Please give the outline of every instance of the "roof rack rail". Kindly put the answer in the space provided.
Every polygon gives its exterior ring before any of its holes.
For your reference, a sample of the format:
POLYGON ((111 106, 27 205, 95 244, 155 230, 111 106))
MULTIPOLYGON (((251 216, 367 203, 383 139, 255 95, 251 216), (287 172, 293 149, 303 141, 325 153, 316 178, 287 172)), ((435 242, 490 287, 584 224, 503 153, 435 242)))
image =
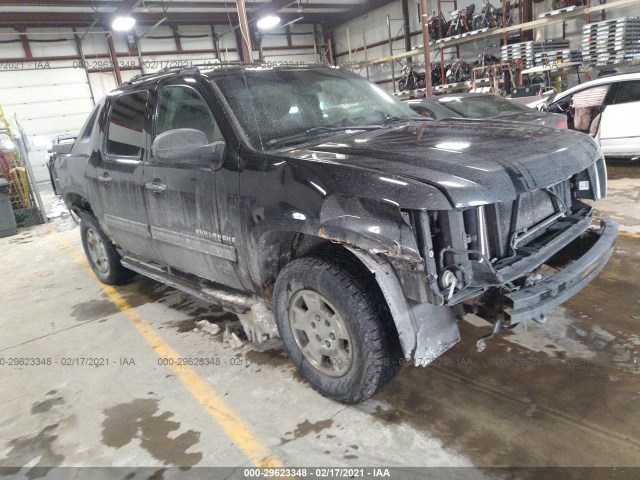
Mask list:
POLYGON ((190 71, 194 73, 199 73, 199 69, 198 66, 187 66, 189 67, 181 66, 171 67, 167 66, 155 72, 142 74, 142 73, 136 75, 131 78, 122 84, 131 84, 135 81, 150 78, 167 73, 174 72, 186 72, 190 71))
POLYGON ((194 64, 187 66, 165 67, 155 72, 142 74, 138 74, 123 83, 129 85, 136 81, 150 78, 172 72, 181 73, 200 73, 200 69, 209 70, 224 67, 258 67, 263 66, 275 68, 280 66, 288 68, 295 67, 317 67, 326 65, 311 62, 307 63, 289 64, 283 61, 281 66, 278 62, 265 62, 255 61, 251 62, 233 61, 219 62, 221 61, 212 61, 210 62, 194 64))

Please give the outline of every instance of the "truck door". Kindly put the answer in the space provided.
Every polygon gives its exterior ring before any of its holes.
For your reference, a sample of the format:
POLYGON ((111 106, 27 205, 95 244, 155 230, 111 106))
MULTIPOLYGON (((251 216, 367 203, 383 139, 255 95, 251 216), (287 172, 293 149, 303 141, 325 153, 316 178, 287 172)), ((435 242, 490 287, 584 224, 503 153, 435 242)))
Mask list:
POLYGON ((117 245, 127 252, 149 259, 155 259, 144 201, 144 191, 142 187, 142 161, 149 149, 149 130, 147 110, 150 93, 146 90, 119 95, 110 106, 106 128, 105 139, 102 146, 103 153, 101 162, 96 165, 97 183, 105 227, 117 245))
POLYGON ((600 122, 599 139, 603 152, 605 156, 640 156, 640 124, 637 120, 640 109, 640 81, 626 81, 620 83, 615 98, 611 104, 607 105, 603 112, 600 122))
MULTIPOLYGON (((236 261, 235 239, 221 235, 216 202, 215 175, 210 161, 164 160, 150 156, 144 168, 143 182, 151 233, 156 249, 161 253, 164 263, 173 268, 225 285, 238 288, 237 277, 233 267, 236 261)), ((186 85, 168 85, 158 91, 155 109, 155 136, 172 129, 188 128, 200 130, 205 133, 210 143, 221 139, 221 135, 210 108, 196 89, 186 85)))

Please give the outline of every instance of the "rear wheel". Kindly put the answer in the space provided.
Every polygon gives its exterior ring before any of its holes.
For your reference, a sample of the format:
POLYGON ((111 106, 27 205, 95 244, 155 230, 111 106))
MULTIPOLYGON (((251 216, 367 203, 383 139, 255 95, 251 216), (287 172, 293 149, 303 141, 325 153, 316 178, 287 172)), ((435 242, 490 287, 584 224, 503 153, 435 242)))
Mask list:
POLYGON ((304 378, 323 395, 343 403, 356 403, 368 399, 390 381, 400 369, 402 354, 391 316, 374 280, 365 272, 360 271, 355 262, 337 260, 327 257, 314 256, 297 259, 288 264, 278 276, 274 293, 275 314, 281 339, 290 358, 304 378))
POLYGON ((95 275, 103 282, 107 284, 115 285, 124 283, 132 277, 134 273, 122 266, 120 262, 120 257, 113 244, 102 230, 96 218, 88 213, 81 216, 81 238, 87 259, 95 275))
POLYGON ((488 27, 488 22, 485 17, 484 15, 480 15, 475 18, 474 18, 472 22, 472 26, 473 30, 479 30, 483 28, 488 27))

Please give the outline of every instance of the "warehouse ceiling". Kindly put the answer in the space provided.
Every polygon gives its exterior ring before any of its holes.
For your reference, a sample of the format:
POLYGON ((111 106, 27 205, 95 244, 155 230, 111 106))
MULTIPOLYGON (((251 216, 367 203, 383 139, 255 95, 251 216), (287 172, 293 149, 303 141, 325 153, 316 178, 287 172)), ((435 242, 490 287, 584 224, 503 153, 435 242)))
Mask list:
MULTIPOLYGON (((95 23, 108 25, 115 14, 123 11, 131 13, 138 25, 153 25, 160 21, 176 24, 222 24, 237 23, 236 1, 232 0, 94 0, 3 0, 0 4, 0 26, 22 27, 89 26, 95 23)), ((350 20, 367 12, 391 2, 391 0, 297 0, 245 1, 248 16, 256 17, 277 12, 284 22, 296 21, 300 23, 323 23, 332 27, 350 20)))

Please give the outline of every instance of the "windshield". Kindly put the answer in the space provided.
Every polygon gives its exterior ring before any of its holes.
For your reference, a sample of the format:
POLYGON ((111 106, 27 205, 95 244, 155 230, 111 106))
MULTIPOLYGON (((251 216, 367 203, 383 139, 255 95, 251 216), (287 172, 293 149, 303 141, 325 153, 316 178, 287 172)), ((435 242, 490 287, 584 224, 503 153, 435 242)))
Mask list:
POLYGON ((509 115, 534 111, 527 107, 494 95, 487 95, 485 96, 476 96, 444 97, 439 99, 439 102, 455 112, 459 115, 465 118, 477 119, 488 118, 496 118, 509 115))
POLYGON ((361 127, 386 124, 393 121, 408 119, 423 119, 406 105, 397 101, 378 86, 358 76, 335 69, 313 70, 256 70, 234 71, 213 77, 212 81, 219 87, 234 113, 242 129, 255 147, 265 150, 281 147, 284 139, 290 145, 347 132, 347 127, 361 127))

